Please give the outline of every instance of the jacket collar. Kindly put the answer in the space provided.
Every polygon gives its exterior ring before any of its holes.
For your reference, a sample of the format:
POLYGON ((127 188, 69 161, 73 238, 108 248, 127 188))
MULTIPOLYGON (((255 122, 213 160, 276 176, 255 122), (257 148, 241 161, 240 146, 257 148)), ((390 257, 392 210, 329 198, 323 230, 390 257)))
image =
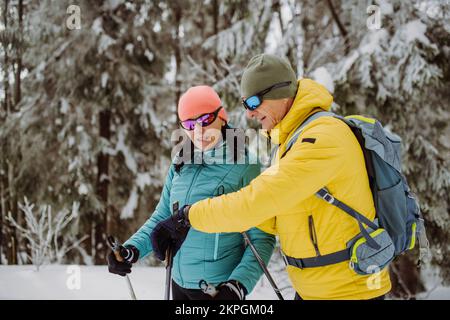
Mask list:
POLYGON ((269 134, 271 141, 276 144, 283 144, 292 131, 293 131, 312 114, 316 112, 318 108, 326 111, 330 110, 333 98, 326 88, 311 79, 302 79, 298 81, 298 88, 296 96, 290 109, 283 119, 272 129, 271 129, 269 134))

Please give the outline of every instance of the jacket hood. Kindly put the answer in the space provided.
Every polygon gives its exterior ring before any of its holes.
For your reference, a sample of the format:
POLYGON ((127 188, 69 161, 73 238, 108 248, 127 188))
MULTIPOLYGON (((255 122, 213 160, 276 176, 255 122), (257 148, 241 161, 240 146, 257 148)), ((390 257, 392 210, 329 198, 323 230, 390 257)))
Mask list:
POLYGON ((330 110, 333 99, 332 95, 328 92, 326 88, 315 81, 308 79, 302 79, 298 81, 298 89, 292 105, 290 109, 283 119, 272 129, 270 131, 270 137, 272 142, 276 144, 281 144, 285 142, 290 133, 298 127, 310 114, 314 113, 318 108, 326 111, 330 110))

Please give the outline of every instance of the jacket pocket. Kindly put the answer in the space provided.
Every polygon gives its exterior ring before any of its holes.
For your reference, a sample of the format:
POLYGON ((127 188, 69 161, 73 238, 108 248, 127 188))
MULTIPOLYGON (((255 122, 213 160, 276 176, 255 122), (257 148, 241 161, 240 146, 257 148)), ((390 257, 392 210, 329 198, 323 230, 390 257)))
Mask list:
POLYGON ((321 255, 319 250, 318 243, 317 235, 314 223, 314 220, 312 215, 311 214, 308 218, 309 232, 310 238, 316 253, 316 256, 320 256, 321 255))

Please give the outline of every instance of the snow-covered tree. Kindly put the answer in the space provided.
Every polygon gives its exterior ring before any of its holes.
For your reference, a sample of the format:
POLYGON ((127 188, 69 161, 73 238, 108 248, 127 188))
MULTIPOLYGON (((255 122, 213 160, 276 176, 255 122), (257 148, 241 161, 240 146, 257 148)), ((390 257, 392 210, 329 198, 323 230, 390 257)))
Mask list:
MULTIPOLYGON (((431 243, 434 264, 439 268, 444 281, 450 280, 448 243, 450 236, 450 203, 449 192, 450 180, 449 161, 450 157, 449 132, 450 115, 448 106, 449 100, 449 34, 450 30, 448 5, 433 1, 374 1, 378 6, 368 10, 373 3, 366 1, 349 1, 333 2, 336 17, 331 16, 335 28, 326 36, 327 40, 316 43, 307 40, 305 49, 320 53, 321 57, 307 75, 316 77, 326 85, 330 82, 334 93, 336 111, 345 114, 365 114, 376 118, 403 138, 404 170, 413 190, 419 198, 426 221, 427 233, 431 243), (380 13, 380 28, 371 28, 371 17, 377 9, 380 13), (309 43, 317 48, 310 49, 309 43)), ((416 256, 406 255, 393 264, 394 294, 412 298, 423 288, 416 266, 416 256)))
MULTIPOLYGON (((34 203, 47 203, 58 212, 74 202, 80 202, 80 214, 75 226, 78 234, 90 236, 80 246, 79 255, 85 258, 92 254, 95 263, 104 263, 105 234, 112 233, 123 240, 141 224, 154 209, 169 162, 171 132, 176 126, 176 104, 182 92, 192 85, 210 84, 219 92, 235 126, 244 128, 255 124, 246 121, 240 102, 239 84, 242 72, 251 56, 265 51, 288 57, 300 77, 312 77, 325 85, 335 96, 334 110, 345 115, 355 113, 373 116, 404 139, 404 169, 413 191, 419 196, 436 265, 447 282, 450 278, 449 247, 449 164, 450 154, 449 135, 449 7, 447 2, 432 1, 368 0, 338 0, 190 1, 112 0, 79 1, 81 29, 68 28, 67 23, 73 16, 69 1, 3 1, 0 37, 1 80, 0 85, 0 206, 1 210, 0 245, 11 264, 12 248, 19 245, 19 251, 25 250, 28 241, 14 238, 16 230, 3 219, 10 213, 22 228, 26 222, 16 202, 26 196, 34 203)), ((392 268, 396 294, 413 297, 422 287, 413 255, 405 255, 392 268)), ((67 259, 80 259, 72 250, 67 259)))
POLYGON ((10 214, 7 218, 17 230, 28 242, 30 254, 26 255, 35 266, 37 271, 39 271, 40 266, 46 263, 54 262, 60 264, 64 262, 68 252, 79 245, 87 236, 82 237, 78 240, 74 239, 75 235, 71 235, 71 243, 67 243, 68 234, 63 235, 62 233, 71 233, 67 229, 74 219, 78 218, 79 203, 74 202, 70 211, 66 209, 59 211, 55 216, 52 212, 52 206, 42 205, 36 213, 34 209, 34 204, 29 203, 28 199, 25 196, 24 202, 19 204, 19 208, 23 212, 25 221, 23 226, 16 221, 10 214))
POLYGON ((32 201, 49 203, 58 209, 74 201, 80 202, 79 233, 91 236, 84 244, 97 263, 104 263, 106 233, 122 232, 124 238, 148 217, 155 204, 154 191, 160 189, 167 164, 170 130, 175 122, 173 99, 174 91, 163 77, 169 68, 167 59, 171 38, 170 25, 158 3, 151 1, 122 2, 98 1, 95 6, 90 0, 80 2, 81 29, 70 30, 66 24, 69 1, 41 1, 30 4, 26 14, 30 40, 29 48, 24 54, 24 59, 29 67, 29 73, 24 80, 23 98, 18 105, 18 111, 9 115, 0 131, 1 138, 10 141, 5 154, 17 165, 12 182, 18 195, 27 195, 32 201), (138 219, 129 224, 124 224, 119 220, 131 218, 136 212, 138 219))

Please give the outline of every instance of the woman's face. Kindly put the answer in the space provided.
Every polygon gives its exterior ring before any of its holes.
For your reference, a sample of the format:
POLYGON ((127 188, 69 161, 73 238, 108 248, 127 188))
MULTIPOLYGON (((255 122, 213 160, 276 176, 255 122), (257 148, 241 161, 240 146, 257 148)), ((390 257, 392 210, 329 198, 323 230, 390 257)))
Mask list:
MULTIPOLYGON (((196 123, 194 130, 184 130, 187 135, 193 143, 195 147, 203 151, 213 148, 216 144, 222 141, 222 135, 221 128, 225 125, 225 121, 218 117, 217 117, 214 122, 207 126, 203 127, 198 123, 196 123)), ((198 115, 192 118, 200 116, 198 115)))

